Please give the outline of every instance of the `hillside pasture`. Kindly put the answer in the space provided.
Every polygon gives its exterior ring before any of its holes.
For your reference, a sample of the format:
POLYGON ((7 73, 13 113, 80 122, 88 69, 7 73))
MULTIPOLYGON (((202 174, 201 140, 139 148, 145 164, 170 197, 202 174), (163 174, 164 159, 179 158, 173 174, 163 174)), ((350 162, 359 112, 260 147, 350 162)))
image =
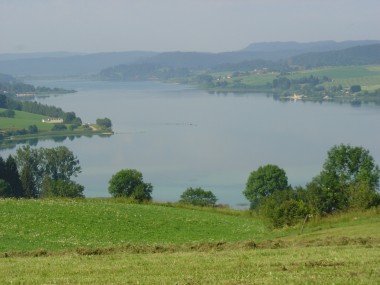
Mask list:
POLYGON ((129 204, 124 202, 115 204, 112 199, 56 200, 0 200, 0 231, 1 235, 0 252, 29 251, 39 249, 44 249, 49 251, 66 250, 74 250, 81 247, 97 248, 112 247, 121 247, 127 245, 166 244, 174 244, 222 241, 229 242, 255 239, 259 240, 263 238, 266 232, 266 228, 260 220, 227 214, 221 214, 215 211, 203 211, 166 206, 129 204))
POLYGON ((365 90, 372 91, 380 88, 380 66, 376 65, 374 66, 355 66, 333 67, 328 67, 308 70, 302 71, 293 75, 289 76, 289 79, 313 76, 321 78, 325 76, 332 79, 332 82, 322 84, 326 87, 329 87, 341 85, 345 88, 349 88, 354 85, 360 85, 364 91, 365 90))
POLYGON ((130 204, 124 199, 42 200, 23 200, 1 199, 0 204, 0 284, 287 284, 380 284, 380 268, 378 264, 380 256, 380 220, 379 209, 372 209, 365 212, 351 212, 323 218, 312 218, 302 234, 299 227, 275 230, 265 227, 263 223, 249 212, 228 209, 183 207, 174 204, 130 204))
MULTIPOLYGON (((49 130, 53 127, 52 126, 51 124, 44 123, 43 124, 42 119, 46 119, 46 116, 20 111, 15 110, 15 117, 13 118, 9 118, 1 117, 0 120, 1 124, 0 125, 0 129, 5 130, 13 130, 26 129, 31 125, 36 125, 39 130, 49 130)), ((7 109, 4 109, 0 108, 0 112, 2 112, 6 110, 7 109)))

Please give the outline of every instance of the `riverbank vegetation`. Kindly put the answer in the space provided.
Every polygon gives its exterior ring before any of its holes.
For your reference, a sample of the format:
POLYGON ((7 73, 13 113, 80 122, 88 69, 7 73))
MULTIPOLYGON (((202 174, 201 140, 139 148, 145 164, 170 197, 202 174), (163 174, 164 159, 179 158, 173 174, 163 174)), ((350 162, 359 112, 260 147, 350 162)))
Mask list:
POLYGON ((24 86, 22 83, 10 81, 4 86, 0 85, 0 115, 1 119, 0 134, 0 143, 4 146, 14 145, 17 141, 31 139, 61 136, 73 136, 93 134, 112 134, 112 123, 109 118, 97 119, 96 124, 83 124, 81 118, 76 116, 75 112, 65 112, 60 108, 54 106, 50 106, 31 101, 20 100, 12 96, 13 89, 17 90, 19 85, 24 86))

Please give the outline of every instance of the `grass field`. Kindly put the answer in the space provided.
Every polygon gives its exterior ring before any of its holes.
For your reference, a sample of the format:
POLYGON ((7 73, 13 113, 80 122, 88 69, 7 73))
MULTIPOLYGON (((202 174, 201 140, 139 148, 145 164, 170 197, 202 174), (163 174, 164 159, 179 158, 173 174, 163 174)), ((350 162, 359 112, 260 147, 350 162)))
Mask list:
POLYGON ((124 200, 102 199, 75 200, 0 200, 0 284, 285 284, 380 284, 380 209, 338 215, 328 218, 311 220, 301 235, 299 227, 273 231, 266 227, 261 220, 247 212, 227 209, 211 209, 181 208, 171 205, 147 205, 127 204, 124 200))
MULTIPOLYGON (((15 111, 15 118, 7 118, 1 117, 0 120, 0 129, 5 130, 16 130, 25 128, 26 129, 31 125, 36 125, 39 130, 49 130, 53 127, 52 126, 51 124, 47 124, 42 122, 42 119, 46 119, 46 116, 39 115, 25 112, 21 111, 15 111)), ((4 109, 0 108, 0 112, 7 110, 5 109, 4 109)))
MULTIPOLYGON (((334 81, 323 84, 327 87, 342 85, 344 88, 348 88, 354 85, 361 85, 362 89, 365 90, 372 91, 380 88, 380 65, 375 65, 373 66, 351 66, 329 67, 318 68, 296 72, 294 74, 286 75, 287 78, 292 79, 313 76, 321 78, 326 76, 332 79, 334 81)), ((241 79, 244 84, 251 86, 264 85, 273 81, 280 74, 254 74, 256 75, 242 76, 236 78, 230 79, 231 82, 236 79, 241 79)))

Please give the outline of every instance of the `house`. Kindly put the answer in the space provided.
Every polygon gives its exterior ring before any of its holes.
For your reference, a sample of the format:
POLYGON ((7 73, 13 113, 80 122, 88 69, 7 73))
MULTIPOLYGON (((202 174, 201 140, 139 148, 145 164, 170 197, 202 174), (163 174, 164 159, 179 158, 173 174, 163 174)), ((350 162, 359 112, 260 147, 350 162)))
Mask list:
POLYGON ((55 124, 63 123, 63 119, 61 118, 47 118, 49 119, 44 120, 46 119, 42 119, 43 124, 44 123, 48 123, 55 124))

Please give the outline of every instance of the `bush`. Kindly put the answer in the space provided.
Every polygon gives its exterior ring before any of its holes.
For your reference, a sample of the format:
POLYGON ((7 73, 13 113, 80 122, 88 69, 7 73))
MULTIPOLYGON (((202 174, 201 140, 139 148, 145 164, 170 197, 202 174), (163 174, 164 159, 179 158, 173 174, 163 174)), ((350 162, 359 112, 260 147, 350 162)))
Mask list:
POLYGON ((292 226, 304 219, 306 215, 310 214, 311 208, 308 204, 305 198, 307 193, 303 190, 293 190, 289 189, 279 192, 277 192, 263 200, 262 204, 260 205, 259 212, 266 218, 270 225, 277 228, 285 226, 292 226))
POLYGON ((52 129, 52 131, 60 131, 67 130, 67 129, 66 125, 62 124, 55 124, 52 129))
POLYGON ((369 185, 362 183, 356 183, 358 184, 353 184, 348 187, 347 192, 348 200, 348 204, 349 208, 354 209, 367 209, 374 206, 378 206, 379 204, 379 194, 375 192, 370 189, 369 185))
POLYGON ((182 203, 197 206, 214 206, 217 200, 216 196, 210 191, 205 191, 204 189, 200 188, 195 188, 195 189, 190 187, 181 194, 180 198, 181 198, 179 202, 182 203))
POLYGON ((110 119, 109 118, 105 118, 103 119, 100 118, 96 119, 96 124, 99 126, 104 129, 110 129, 112 127, 112 123, 110 119))
POLYGON ((81 185, 73 181, 66 181, 61 179, 54 181, 46 177, 43 182, 43 185, 41 195, 44 198, 62 197, 73 198, 84 198, 83 192, 85 188, 81 185))

